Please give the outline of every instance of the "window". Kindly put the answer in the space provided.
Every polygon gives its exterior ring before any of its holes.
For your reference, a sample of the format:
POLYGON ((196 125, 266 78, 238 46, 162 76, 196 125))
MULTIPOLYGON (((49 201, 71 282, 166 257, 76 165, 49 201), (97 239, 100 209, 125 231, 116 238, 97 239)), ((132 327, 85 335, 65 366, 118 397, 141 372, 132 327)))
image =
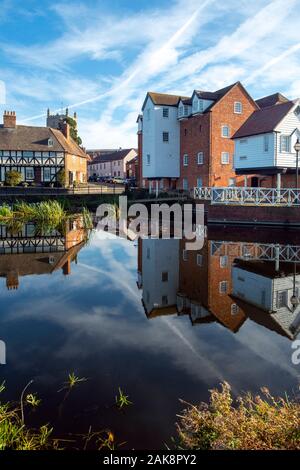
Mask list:
POLYGON ((287 291, 285 290, 281 291, 278 291, 277 294, 277 300, 276 305, 278 309, 281 308, 285 307, 287 304, 287 291))
POLYGON ((225 256, 220 256, 220 267, 223 268, 227 267, 228 263, 228 256, 224 255, 225 256))
POLYGON ((183 261, 187 261, 188 258, 188 254, 187 250, 183 250, 182 257, 183 257, 183 261))
POLYGON ((54 143, 53 139, 51 138, 49 138, 48 141, 48 145, 49 147, 53 147, 54 143))
POLYGON ((238 314, 239 310, 239 308, 237 304, 232 304, 231 307, 231 315, 235 315, 238 314))
POLYGON ((242 139, 240 139, 239 142, 240 144, 244 144, 248 143, 248 139, 244 138, 242 139))
POLYGON ((25 171, 26 179, 27 180, 34 180, 34 168, 30 167, 27 167, 25 171))
POLYGON ((192 104, 192 108, 193 112, 196 112, 198 109, 198 98, 195 97, 192 104))
POLYGON ((180 105, 178 109, 178 117, 182 117, 183 115, 184 109, 183 105, 180 105))
POLYGON ((269 135, 264 135, 264 152, 268 152, 269 150, 269 135))
POLYGON ((163 297, 162 295, 162 304, 163 306, 167 306, 168 304, 168 298, 165 294, 163 297))
POLYGON ((198 165, 202 165, 204 162, 204 153, 202 152, 198 152, 197 157, 197 163, 198 165))
POLYGON ((242 112, 242 103, 240 102, 234 102, 234 113, 239 114, 243 113, 242 112))
POLYGON ((188 182, 187 178, 183 178, 183 190, 188 190, 188 182))
POLYGON ((183 166, 188 166, 188 155, 186 154, 184 155, 183 156, 183 166))
POLYGON ((219 292, 222 294, 226 294, 227 292, 227 281, 221 281, 219 284, 219 292))
POLYGON ((188 105, 184 105, 184 115, 187 116, 188 116, 189 112, 189 108, 188 105))
POLYGON ((229 187, 234 187, 236 184, 236 178, 229 178, 229 187))
POLYGON ((51 179, 50 168, 47 167, 43 169, 43 181, 45 182, 49 182, 51 179))
POLYGON ((169 108, 163 108, 163 116, 164 118, 168 118, 169 116, 169 108))
POLYGON ((229 153, 227 152, 222 152, 221 157, 221 163, 224 164, 229 164, 229 153))
POLYGON ((197 265, 199 266, 203 266, 203 255, 199 254, 197 254, 197 265))
POLYGON ((146 164, 149 165, 150 165, 151 161, 151 159, 150 154, 147 154, 146 160, 146 164))
POLYGON ((242 160, 246 160, 247 158, 247 156, 243 155, 244 156, 240 156, 239 159, 242 160))
POLYGON ((120 178, 120 171, 118 171, 118 175, 120 178))
POLYGON ((162 282, 167 282, 168 280, 168 272, 162 272, 162 282))
POLYGON ((169 132, 163 132, 163 142, 169 142, 169 132))
POLYGON ((203 184, 202 179, 203 178, 199 177, 197 179, 197 188, 201 188, 203 184))
POLYGON ((147 259, 150 259, 150 249, 151 248, 147 247, 147 259))
POLYGON ((187 136, 187 129, 185 127, 184 131, 184 135, 187 136))
POLYGON ((227 138, 229 138, 229 126, 227 125, 223 125, 221 129, 221 133, 222 137, 227 138))
POLYGON ((280 140, 280 144, 281 152, 290 152, 290 136, 285 135, 281 135, 280 140))

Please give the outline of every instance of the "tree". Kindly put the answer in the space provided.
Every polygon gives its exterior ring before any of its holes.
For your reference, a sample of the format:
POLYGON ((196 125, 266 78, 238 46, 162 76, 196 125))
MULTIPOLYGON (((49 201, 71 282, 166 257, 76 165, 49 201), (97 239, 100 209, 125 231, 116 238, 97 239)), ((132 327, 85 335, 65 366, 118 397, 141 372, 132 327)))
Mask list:
POLYGON ((66 185, 66 174, 65 169, 61 169, 58 173, 57 176, 57 180, 59 184, 61 187, 65 187, 66 185))
POLYGON ((6 172, 5 177, 5 181, 8 186, 16 186, 21 183, 21 182, 23 179, 23 177, 21 173, 15 170, 11 170, 11 171, 6 172))
POLYGON ((82 140, 79 135, 78 137, 77 125, 76 121, 72 118, 68 116, 65 118, 65 122, 66 122, 69 124, 70 128, 70 135, 75 142, 79 145, 83 144, 82 143, 82 140))

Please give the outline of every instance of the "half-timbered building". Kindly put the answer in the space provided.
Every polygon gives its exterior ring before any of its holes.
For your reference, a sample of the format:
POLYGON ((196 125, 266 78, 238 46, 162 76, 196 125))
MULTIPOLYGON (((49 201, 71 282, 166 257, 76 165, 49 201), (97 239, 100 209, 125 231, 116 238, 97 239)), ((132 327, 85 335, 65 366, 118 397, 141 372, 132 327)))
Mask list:
POLYGON ((22 174, 22 178, 24 182, 40 185, 47 185, 54 183, 63 182, 59 175, 64 169, 64 177, 66 185, 71 185, 75 182, 80 183, 86 182, 88 157, 84 150, 75 143, 70 135, 69 125, 65 123, 62 124, 61 130, 45 127, 40 127, 17 125, 15 112, 5 112, 3 118, 3 123, 0 127, 0 182, 4 183, 6 173, 12 170, 15 170, 22 174))

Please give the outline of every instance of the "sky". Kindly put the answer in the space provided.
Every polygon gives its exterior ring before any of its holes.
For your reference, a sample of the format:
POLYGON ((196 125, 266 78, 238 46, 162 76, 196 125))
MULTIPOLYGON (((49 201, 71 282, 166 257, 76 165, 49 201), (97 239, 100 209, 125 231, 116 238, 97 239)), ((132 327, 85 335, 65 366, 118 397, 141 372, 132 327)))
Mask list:
POLYGON ((112 0, 80 0, 55 2, 48 0, 0 0, 0 114, 5 109, 16 111, 18 124, 45 125, 47 107, 54 113, 67 105, 71 112, 77 111, 79 133, 86 148, 124 148, 137 146, 136 120, 148 90, 190 96, 195 88, 212 91, 240 80, 255 99, 279 91, 292 100, 300 95, 300 23, 299 14, 300 0, 225 0, 112 0))

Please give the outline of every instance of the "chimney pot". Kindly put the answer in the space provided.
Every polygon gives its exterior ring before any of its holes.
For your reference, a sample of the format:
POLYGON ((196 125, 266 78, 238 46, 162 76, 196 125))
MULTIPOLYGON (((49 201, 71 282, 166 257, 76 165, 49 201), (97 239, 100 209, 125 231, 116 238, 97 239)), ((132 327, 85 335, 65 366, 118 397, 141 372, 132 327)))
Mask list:
POLYGON ((6 128, 16 128, 16 115, 15 111, 9 111, 5 110, 3 116, 3 127, 6 128))

